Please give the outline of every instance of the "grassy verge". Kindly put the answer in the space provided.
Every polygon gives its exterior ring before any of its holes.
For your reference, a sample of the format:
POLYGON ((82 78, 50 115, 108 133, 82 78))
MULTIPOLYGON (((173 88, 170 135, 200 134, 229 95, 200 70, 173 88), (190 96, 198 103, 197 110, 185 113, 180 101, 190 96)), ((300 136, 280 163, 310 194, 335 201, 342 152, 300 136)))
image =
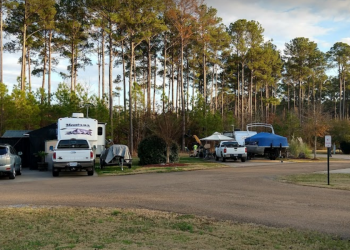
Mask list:
POLYGON ((346 174, 334 173, 330 174, 330 185, 328 185, 328 178, 327 174, 321 173, 316 173, 312 174, 302 174, 296 175, 284 176, 280 178, 281 181, 300 185, 309 186, 328 188, 347 190, 350 190, 350 174, 346 174))
POLYGON ((3 250, 72 249, 208 249, 350 249, 350 243, 337 237, 311 232, 304 232, 291 229, 272 228, 253 224, 241 224, 224 221, 217 221, 208 218, 145 210, 55 207, 21 207, 19 208, 0 208, 1 234, 0 245, 3 250))
POLYGON ((133 156, 133 161, 132 168, 124 167, 122 171, 120 166, 107 166, 103 169, 99 169, 99 163, 95 164, 97 165, 96 171, 99 176, 122 175, 135 174, 156 172, 157 173, 185 171, 199 170, 215 168, 222 168, 227 166, 218 163, 198 158, 190 157, 187 155, 181 155, 180 160, 177 164, 165 165, 152 165, 142 166, 138 165, 139 161, 139 158, 133 156))

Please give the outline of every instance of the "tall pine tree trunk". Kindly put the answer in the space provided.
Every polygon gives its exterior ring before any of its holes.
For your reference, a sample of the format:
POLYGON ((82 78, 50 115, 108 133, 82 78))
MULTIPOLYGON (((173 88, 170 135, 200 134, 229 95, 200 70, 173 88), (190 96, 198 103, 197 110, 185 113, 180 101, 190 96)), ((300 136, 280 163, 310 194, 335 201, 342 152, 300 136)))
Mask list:
POLYGON ((157 58, 155 55, 154 60, 154 81, 153 96, 153 110, 154 114, 156 112, 155 108, 156 92, 157 87, 156 83, 157 69, 157 58))
POLYGON ((25 91, 25 80, 26 72, 25 68, 26 64, 26 29, 27 27, 25 23, 23 26, 23 32, 22 49, 22 60, 21 77, 21 90, 25 91))
POLYGON ((29 47, 27 51, 28 63, 28 77, 29 91, 31 91, 31 65, 30 52, 29 47))
POLYGON ((125 62, 124 45, 124 41, 122 41, 122 59, 123 75, 123 84, 124 90, 123 88, 124 96, 124 110, 126 114, 126 98, 127 100, 126 91, 126 79, 125 66, 125 62))
POLYGON ((133 66, 134 48, 134 43, 132 40, 130 43, 130 61, 129 80, 129 145, 131 154, 133 154, 133 132, 132 107, 132 88, 133 66))
POLYGON ((105 92, 105 33, 103 29, 102 31, 102 46, 101 44, 102 48, 102 83, 101 81, 102 89, 102 94, 101 92, 102 99, 103 99, 105 92))
MULTIPOLYGON (((112 34, 110 31, 109 36, 109 115, 111 128, 111 135, 112 139, 114 139, 113 134, 114 127, 113 126, 113 77, 112 73, 113 69, 113 53, 112 55, 113 47, 113 43, 112 34)), ((110 25, 111 27, 111 24, 110 25)))
POLYGON ((49 59, 48 74, 48 102, 50 106, 51 96, 51 71, 52 63, 51 65, 52 59, 52 48, 51 44, 52 40, 52 30, 50 30, 49 37, 49 56, 48 61, 49 59))
POLYGON ((165 84, 166 80, 167 66, 166 64, 167 60, 167 43, 166 41, 167 37, 165 33, 164 42, 164 58, 163 75, 163 84, 162 101, 162 105, 163 113, 165 113, 165 84))
POLYGON ((2 14, 3 8, 3 0, 0 0, 0 83, 3 83, 3 22, 2 17, 3 19, 3 12, 2 14))
POLYGON ((151 73, 151 48, 150 39, 148 39, 148 48, 147 53, 148 51, 147 64, 147 71, 148 69, 147 78, 147 115, 150 115, 151 109, 151 73))

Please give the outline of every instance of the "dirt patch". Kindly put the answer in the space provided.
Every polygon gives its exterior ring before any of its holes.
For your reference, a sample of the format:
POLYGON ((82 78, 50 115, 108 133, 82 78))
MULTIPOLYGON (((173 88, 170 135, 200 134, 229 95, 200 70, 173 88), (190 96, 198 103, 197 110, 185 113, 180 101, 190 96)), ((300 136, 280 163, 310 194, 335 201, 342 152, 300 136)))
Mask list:
POLYGON ((159 164, 153 164, 141 166, 144 167, 181 167, 186 166, 189 164, 179 163, 163 163, 159 164))

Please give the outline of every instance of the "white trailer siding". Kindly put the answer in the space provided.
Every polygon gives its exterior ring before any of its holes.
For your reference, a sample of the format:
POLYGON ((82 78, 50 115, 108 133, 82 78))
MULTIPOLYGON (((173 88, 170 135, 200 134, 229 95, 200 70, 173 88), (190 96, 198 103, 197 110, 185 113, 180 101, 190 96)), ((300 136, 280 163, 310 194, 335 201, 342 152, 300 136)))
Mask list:
POLYGON ((96 155, 100 155, 103 150, 104 150, 105 146, 105 129, 106 123, 98 123, 97 119, 89 118, 85 118, 81 116, 77 116, 77 114, 74 114, 75 117, 71 117, 59 118, 57 124, 57 140, 76 138, 74 139, 84 139, 88 140, 93 148, 96 155))

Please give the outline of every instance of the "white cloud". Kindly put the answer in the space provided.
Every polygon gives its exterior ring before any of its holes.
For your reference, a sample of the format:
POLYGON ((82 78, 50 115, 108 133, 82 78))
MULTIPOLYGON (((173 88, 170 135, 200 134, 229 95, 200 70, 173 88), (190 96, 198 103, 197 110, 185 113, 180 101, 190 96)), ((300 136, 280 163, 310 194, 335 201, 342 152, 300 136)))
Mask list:
POLYGON ((346 38, 341 39, 341 43, 342 42, 346 43, 350 45, 350 37, 346 38))
POLYGON ((344 32, 337 22, 347 23, 350 22, 349 11, 350 13, 350 1, 344 0, 337 0, 333 1, 323 0, 296 0, 292 1, 274 0, 259 1, 259 0, 234 1, 224 0, 207 0, 206 4, 218 10, 218 16, 223 17, 223 22, 227 25, 240 19, 255 20, 259 22, 265 30, 264 34, 266 39, 272 39, 281 51, 285 43, 297 37, 306 37, 318 43, 322 50, 327 50, 330 48, 324 46, 333 45, 339 38, 340 34, 344 32))

